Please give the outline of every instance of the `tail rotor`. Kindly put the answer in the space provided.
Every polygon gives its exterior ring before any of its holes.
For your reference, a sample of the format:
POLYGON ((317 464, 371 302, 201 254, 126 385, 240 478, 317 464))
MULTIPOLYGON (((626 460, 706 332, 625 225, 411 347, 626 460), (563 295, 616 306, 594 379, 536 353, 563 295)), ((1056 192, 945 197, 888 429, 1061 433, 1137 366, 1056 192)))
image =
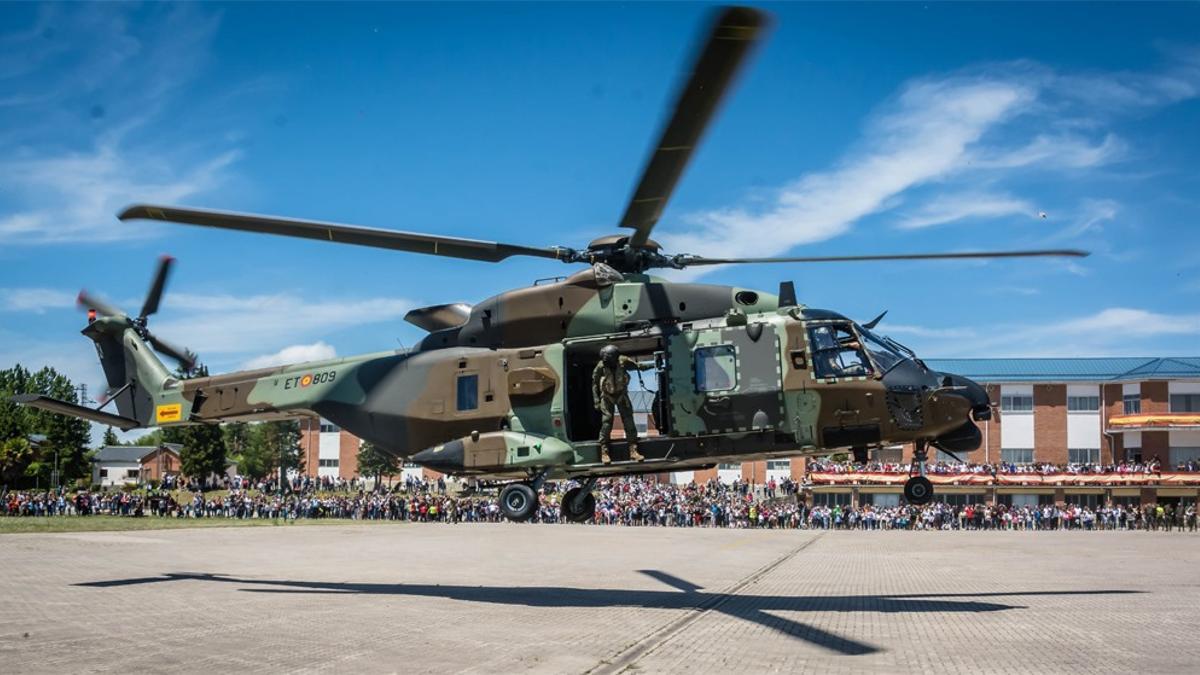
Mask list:
POLYGON ((179 347, 154 335, 147 327, 147 318, 158 311, 160 303, 170 271, 175 259, 169 256, 160 257, 158 266, 140 313, 137 317, 130 317, 119 309, 82 289, 78 296, 78 304, 89 311, 89 322, 100 319, 123 321, 156 351, 178 362, 185 371, 192 371, 196 366, 198 356, 189 349, 179 347))

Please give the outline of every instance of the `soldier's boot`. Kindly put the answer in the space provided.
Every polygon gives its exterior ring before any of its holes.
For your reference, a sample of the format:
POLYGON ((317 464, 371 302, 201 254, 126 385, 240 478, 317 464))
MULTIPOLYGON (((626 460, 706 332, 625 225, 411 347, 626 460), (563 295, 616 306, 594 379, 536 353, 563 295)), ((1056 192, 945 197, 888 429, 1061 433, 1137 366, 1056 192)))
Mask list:
POLYGON ((644 461, 645 457, 638 452, 638 447, 636 443, 632 443, 634 444, 630 444, 629 449, 630 460, 638 462, 644 461))
POLYGON ((607 465, 611 463, 611 458, 609 454, 608 447, 607 445, 600 445, 600 457, 602 464, 607 465))

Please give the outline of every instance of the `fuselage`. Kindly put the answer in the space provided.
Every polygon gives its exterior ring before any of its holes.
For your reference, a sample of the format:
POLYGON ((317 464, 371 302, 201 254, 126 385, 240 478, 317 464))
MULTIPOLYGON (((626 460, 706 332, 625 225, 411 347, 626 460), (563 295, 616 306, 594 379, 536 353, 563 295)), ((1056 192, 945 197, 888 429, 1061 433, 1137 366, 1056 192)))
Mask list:
MULTIPOLYGON (((316 413, 384 449, 450 473, 510 475, 550 466, 557 475, 579 475, 596 469, 597 414, 590 401, 590 374, 601 346, 614 343, 626 354, 656 365, 646 389, 655 392, 652 414, 659 435, 643 440, 644 455, 679 467, 709 465, 728 458, 784 456, 923 439, 961 437, 973 416, 987 410, 987 398, 976 384, 929 371, 908 351, 833 312, 796 305, 781 307, 776 294, 727 286, 674 283, 594 266, 565 279, 499 294, 474 306, 461 323, 434 330, 412 349, 186 380, 164 390, 156 409, 182 407, 180 422, 229 421, 316 413)), ((956 448, 971 450, 969 437, 956 448)))

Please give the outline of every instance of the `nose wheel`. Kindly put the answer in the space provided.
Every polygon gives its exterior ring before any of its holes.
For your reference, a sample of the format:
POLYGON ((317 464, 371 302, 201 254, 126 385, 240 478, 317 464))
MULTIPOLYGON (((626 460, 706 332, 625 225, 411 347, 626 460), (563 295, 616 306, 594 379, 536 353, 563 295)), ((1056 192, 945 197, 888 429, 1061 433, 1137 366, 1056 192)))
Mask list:
POLYGON ((911 475, 904 485, 903 492, 905 499, 909 504, 917 506, 924 505, 932 501, 934 492, 932 482, 925 476, 928 451, 925 441, 917 441, 915 445, 912 464, 918 475, 911 475))
POLYGON ((933 494, 933 487, 931 481, 927 478, 923 476, 913 476, 908 479, 904 485, 903 492, 906 501, 910 504, 920 506, 928 503, 932 500, 933 494))

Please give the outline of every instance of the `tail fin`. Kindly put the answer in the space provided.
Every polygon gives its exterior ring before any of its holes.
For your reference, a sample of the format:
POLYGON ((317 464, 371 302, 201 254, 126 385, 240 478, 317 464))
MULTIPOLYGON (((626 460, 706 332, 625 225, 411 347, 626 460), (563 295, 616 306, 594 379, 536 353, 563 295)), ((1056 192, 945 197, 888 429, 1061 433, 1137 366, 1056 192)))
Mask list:
POLYGON ((20 403, 119 427, 124 430, 168 423, 185 423, 189 420, 183 413, 184 402, 178 380, 167 369, 153 352, 158 351, 178 361, 186 372, 195 366, 196 357, 188 350, 178 348, 152 334, 147 327, 147 317, 157 311, 173 258, 163 256, 139 316, 131 317, 120 310, 84 292, 79 294, 79 304, 88 310, 89 323, 81 333, 94 341, 108 385, 106 397, 116 404, 116 415, 41 396, 24 396, 16 399, 20 403))
POLYGON ((120 321, 112 321, 118 317, 105 317, 93 321, 81 332, 94 341, 108 385, 107 397, 115 404, 119 416, 137 421, 138 426, 152 426, 156 423, 155 416, 156 403, 161 400, 165 389, 177 381, 132 327, 122 326, 120 321))

